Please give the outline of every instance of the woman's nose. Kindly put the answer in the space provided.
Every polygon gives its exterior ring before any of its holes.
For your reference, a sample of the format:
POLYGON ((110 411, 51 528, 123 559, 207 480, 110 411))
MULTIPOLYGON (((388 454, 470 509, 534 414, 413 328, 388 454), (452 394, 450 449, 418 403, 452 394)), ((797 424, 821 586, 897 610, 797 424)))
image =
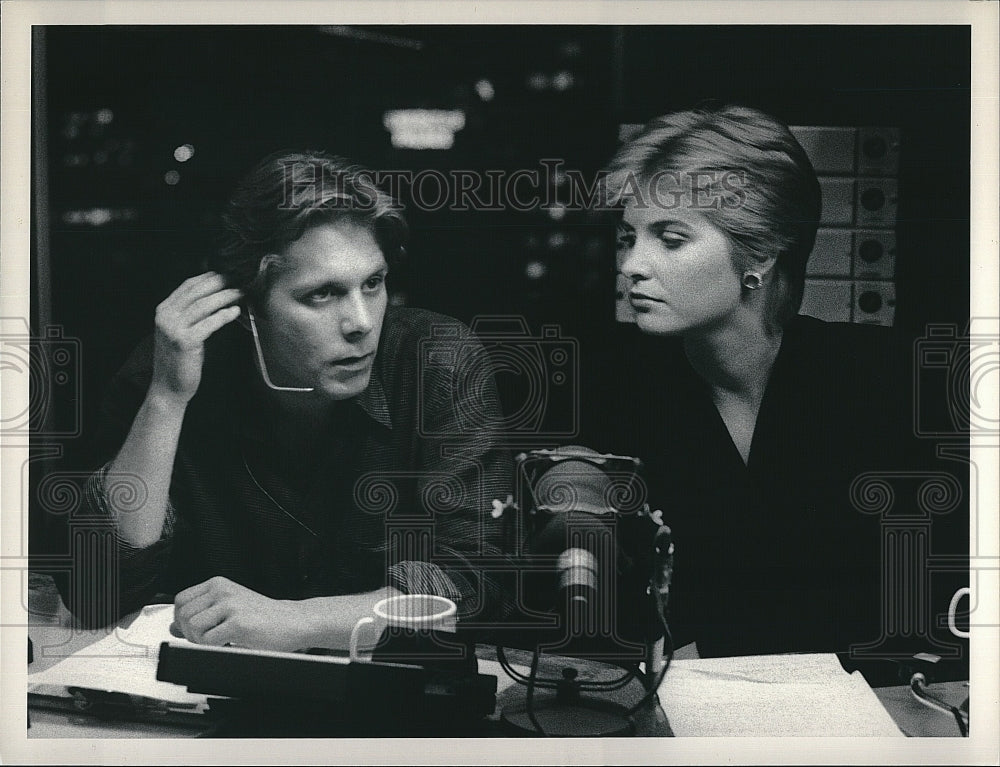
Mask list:
POLYGON ((637 282, 646 279, 650 278, 650 267, 648 258, 646 258, 641 247, 633 246, 627 250, 622 259, 619 272, 633 282, 637 282))

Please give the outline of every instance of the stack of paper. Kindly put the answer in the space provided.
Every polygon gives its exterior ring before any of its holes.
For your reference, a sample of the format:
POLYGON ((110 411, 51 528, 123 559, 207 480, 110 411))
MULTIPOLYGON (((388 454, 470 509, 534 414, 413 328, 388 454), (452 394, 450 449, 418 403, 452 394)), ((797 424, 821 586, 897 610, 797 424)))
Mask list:
POLYGON ((47 692, 53 687, 73 687, 126 693, 188 706, 206 705, 206 696, 190 693, 182 686, 155 680, 160 642, 168 641, 172 644, 192 644, 186 640, 175 637, 168 632, 174 610, 172 603, 145 607, 128 629, 119 629, 100 640, 43 671, 28 675, 28 692, 47 692))
POLYGON ((677 736, 845 736, 904 737, 901 732, 859 672, 847 674, 834 654, 794 654, 682 660, 672 662, 659 691, 659 697, 671 727, 677 736))

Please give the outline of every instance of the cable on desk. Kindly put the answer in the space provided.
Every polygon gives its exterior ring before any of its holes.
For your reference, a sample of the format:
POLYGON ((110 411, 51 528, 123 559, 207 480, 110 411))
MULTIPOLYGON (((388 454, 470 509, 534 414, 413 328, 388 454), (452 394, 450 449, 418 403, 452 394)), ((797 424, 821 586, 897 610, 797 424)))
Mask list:
POLYGON ((547 734, 537 719, 534 711, 533 700, 535 682, 540 656, 540 650, 536 644, 532 658, 532 663, 528 679, 525 709, 527 715, 532 724, 541 736, 547 737, 547 734))
POLYGON ((658 673, 653 684, 640 701, 636 704, 628 711, 627 715, 631 717, 654 698, 659 704, 658 691, 661 684, 671 663, 674 652, 674 646, 673 639, 666 621, 661 614, 661 619, 664 632, 664 638, 665 656, 663 666, 658 673))
POLYGON ((501 645, 497 645, 495 649, 498 661, 503 669, 510 677, 516 681, 526 685, 529 681, 529 676, 520 673, 510 664, 506 657, 505 651, 501 645))
MULTIPOLYGON (((626 687, 638 673, 633 669, 626 669, 622 676, 611 680, 594 680, 577 683, 579 690, 592 692, 599 691, 603 692, 614 691, 626 687)), ((526 685, 529 681, 529 677, 517 671, 510 663, 502 646, 497 645, 495 649, 498 661, 503 669, 512 679, 526 685)), ((562 680, 543 678, 539 678, 535 675, 534 684, 539 689, 557 689, 562 684, 562 680)))
POLYGON ((917 672, 912 675, 910 681, 910 688, 912 693, 917 700, 927 706, 943 713, 950 714, 956 722, 962 737, 968 737, 968 727, 967 716, 958 708, 946 703, 928 692, 926 678, 922 673, 917 672))
POLYGON ((961 712, 956 707, 952 706, 951 709, 953 715, 959 728, 962 737, 968 737, 968 729, 961 712))

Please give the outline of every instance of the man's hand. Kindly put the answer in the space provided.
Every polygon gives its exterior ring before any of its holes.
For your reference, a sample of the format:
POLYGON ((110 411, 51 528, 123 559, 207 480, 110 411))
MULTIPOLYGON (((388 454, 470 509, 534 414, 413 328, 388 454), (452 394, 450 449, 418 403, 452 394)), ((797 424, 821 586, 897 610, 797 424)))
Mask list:
POLYGON ((240 308, 235 305, 243 295, 241 290, 227 287, 223 277, 216 272, 208 272, 185 281, 157 307, 155 317, 155 347, 153 377, 149 393, 178 405, 185 405, 197 391, 201 378, 205 340, 223 326, 240 316, 240 308))
POLYGON ((195 643, 219 646, 230 644, 241 647, 291 652, 306 649, 312 645, 309 638, 313 634, 312 615, 303 602, 271 599, 221 576, 217 576, 177 594, 175 598, 175 622, 185 638, 195 643))
POLYGON ((110 473, 139 477, 145 489, 145 502, 131 508, 124 514, 110 506, 120 537, 136 548, 148 547, 161 538, 169 499, 169 491, 179 438, 188 402, 197 390, 201 380, 205 340, 220 328, 238 317, 241 311, 236 304, 243 291, 226 287, 224 278, 217 273, 209 272, 185 281, 157 307, 153 369, 153 376, 145 399, 134 419, 130 432, 118 454, 110 465, 110 473))

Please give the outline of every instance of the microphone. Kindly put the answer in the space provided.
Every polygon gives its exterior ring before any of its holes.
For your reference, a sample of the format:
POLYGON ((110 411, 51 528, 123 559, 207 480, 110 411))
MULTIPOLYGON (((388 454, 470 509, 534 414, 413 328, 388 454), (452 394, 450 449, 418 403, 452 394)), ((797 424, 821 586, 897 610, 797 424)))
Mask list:
POLYGON ((614 527, 616 510, 612 505, 613 481, 594 461, 603 459, 594 451, 574 445, 547 455, 553 462, 538 479, 533 488, 533 530, 529 533, 528 550, 534 556, 554 556, 556 578, 548 578, 548 586, 538 589, 538 597, 566 614, 566 618, 577 617, 571 629, 598 628, 610 607, 615 555, 614 527))
POLYGON ((585 610, 591 605, 596 597, 598 580, 598 563, 596 558, 590 551, 580 548, 569 548, 560 554, 557 564, 559 575, 558 585, 560 592, 564 593, 569 604, 579 603, 585 610))
POLYGON ((612 647, 623 657, 633 655, 638 645, 659 629, 661 620, 649 621, 651 598, 667 599, 673 553, 669 528, 663 525, 660 511, 650 512, 640 474, 642 463, 638 458, 599 453, 586 447, 572 445, 552 450, 535 450, 517 457, 526 527, 525 550, 531 566, 524 580, 524 605, 531 611, 554 612, 562 618, 560 646, 567 642, 612 653, 612 647))

